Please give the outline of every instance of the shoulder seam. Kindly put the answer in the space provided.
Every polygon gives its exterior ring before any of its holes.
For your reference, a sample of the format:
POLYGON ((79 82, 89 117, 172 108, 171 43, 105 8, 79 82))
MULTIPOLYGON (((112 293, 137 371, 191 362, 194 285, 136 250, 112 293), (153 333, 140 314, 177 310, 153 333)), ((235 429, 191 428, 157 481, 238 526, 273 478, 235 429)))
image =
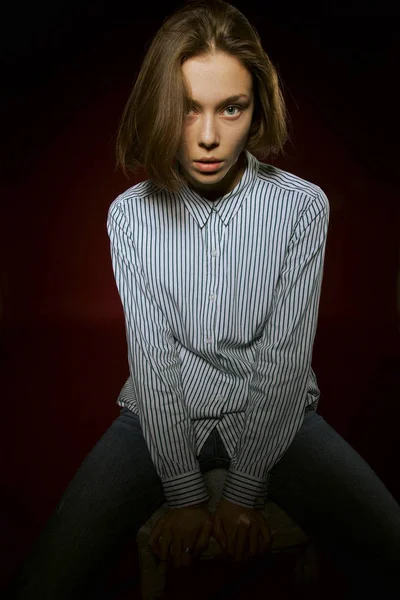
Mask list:
POLYGON ((259 169, 258 176, 261 180, 271 184, 282 190, 296 192, 301 192, 309 196, 314 197, 319 193, 320 187, 316 184, 303 179, 296 175, 282 170, 272 165, 261 163, 261 165, 267 168, 272 168, 276 170, 278 175, 280 171, 285 175, 286 173, 291 176, 299 180, 299 187, 297 187, 293 184, 289 184, 285 185, 279 182, 272 180, 265 175, 261 173, 261 169, 259 169), (306 189, 309 187, 311 188, 310 190, 306 189))

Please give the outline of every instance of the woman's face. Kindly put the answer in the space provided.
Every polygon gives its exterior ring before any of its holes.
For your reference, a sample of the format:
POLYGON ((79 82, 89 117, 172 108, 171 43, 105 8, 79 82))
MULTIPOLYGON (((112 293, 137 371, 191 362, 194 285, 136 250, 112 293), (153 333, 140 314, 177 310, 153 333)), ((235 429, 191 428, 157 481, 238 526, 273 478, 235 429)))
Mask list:
POLYGON ((235 58, 226 54, 218 53, 204 57, 198 57, 187 59, 181 67, 190 93, 189 107, 184 118, 180 144, 177 156, 181 169, 189 184, 201 195, 212 201, 234 189, 244 172, 245 162, 243 151, 247 140, 252 121, 254 104, 251 73, 235 58), (196 161, 204 158, 215 158, 222 162, 205 172, 196 161), (241 96, 235 100, 226 100, 233 96, 241 96))

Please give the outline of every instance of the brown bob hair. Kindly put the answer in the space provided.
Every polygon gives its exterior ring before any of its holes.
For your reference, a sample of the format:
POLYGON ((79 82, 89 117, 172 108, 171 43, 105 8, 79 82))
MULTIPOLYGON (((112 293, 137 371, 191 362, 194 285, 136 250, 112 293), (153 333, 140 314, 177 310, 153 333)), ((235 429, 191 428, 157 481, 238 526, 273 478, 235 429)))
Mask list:
POLYGON ((288 115, 279 84, 277 72, 263 48, 257 31, 240 11, 223 0, 197 0, 188 2, 165 20, 153 39, 144 59, 120 120, 116 144, 117 167, 121 167, 127 177, 127 169, 135 173, 139 168, 144 167, 150 179, 158 186, 172 192, 177 191, 185 181, 178 162, 175 157, 179 147, 182 125, 189 96, 181 67, 184 61, 192 57, 222 52, 237 57, 252 75, 254 98, 253 118, 245 148, 260 160, 283 151, 283 146, 288 137, 287 127, 288 115))

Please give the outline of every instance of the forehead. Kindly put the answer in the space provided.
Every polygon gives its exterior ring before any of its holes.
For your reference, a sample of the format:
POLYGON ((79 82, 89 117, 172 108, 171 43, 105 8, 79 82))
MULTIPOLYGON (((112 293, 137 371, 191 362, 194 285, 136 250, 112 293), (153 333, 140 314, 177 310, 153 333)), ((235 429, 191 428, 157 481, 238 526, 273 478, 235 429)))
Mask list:
POLYGON ((218 101, 226 97, 241 94, 250 94, 252 87, 252 78, 251 74, 245 66, 236 58, 225 54, 220 53, 215 55, 203 57, 194 57, 186 60, 182 66, 182 70, 189 97, 197 100, 206 99, 218 101))

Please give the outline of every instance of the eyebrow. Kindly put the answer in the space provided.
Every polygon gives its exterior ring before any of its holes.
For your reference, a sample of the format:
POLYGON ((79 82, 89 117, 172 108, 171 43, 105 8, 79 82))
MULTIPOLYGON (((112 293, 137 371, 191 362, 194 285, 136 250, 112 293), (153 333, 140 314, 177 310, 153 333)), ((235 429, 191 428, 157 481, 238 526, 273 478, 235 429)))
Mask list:
MULTIPOLYGON (((218 103, 217 108, 219 108, 228 104, 233 103, 238 101, 242 98, 244 98, 248 100, 250 98, 245 94, 237 94, 239 95, 234 95, 227 98, 218 103)), ((192 105, 197 106, 201 106, 201 104, 197 101, 193 99, 188 98, 187 101, 192 105)))

